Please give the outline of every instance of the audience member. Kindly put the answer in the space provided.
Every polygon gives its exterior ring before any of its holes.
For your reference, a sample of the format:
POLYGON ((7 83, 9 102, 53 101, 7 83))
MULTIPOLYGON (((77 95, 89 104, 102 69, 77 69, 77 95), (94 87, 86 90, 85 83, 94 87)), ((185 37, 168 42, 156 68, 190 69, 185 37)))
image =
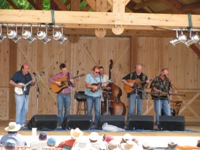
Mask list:
POLYGON ((16 146, 26 146, 27 144, 23 138, 24 137, 17 132, 19 131, 21 127, 18 123, 17 125, 16 122, 10 122, 8 126, 8 127, 5 128, 5 132, 6 131, 9 133, 5 135, 1 138, 0 143, 0 144, 5 145, 6 141, 10 139, 12 139, 16 142, 16 146))
POLYGON ((52 137, 50 138, 48 138, 47 142, 47 146, 50 147, 54 148, 56 145, 56 139, 52 137))
POLYGON ((14 150, 16 146, 16 144, 15 140, 11 139, 7 139, 9 140, 6 140, 4 147, 5 150, 14 150))
POLYGON ((106 144, 106 150, 121 150, 120 147, 119 142, 116 140, 114 139, 112 140, 106 144))
POLYGON ((97 150, 101 149, 100 148, 99 134, 97 132, 93 132, 89 135, 89 139, 92 149, 97 150))
POLYGON ((31 149, 35 149, 45 147, 47 147, 47 134, 45 132, 41 132, 39 135, 38 140, 31 143, 30 146, 31 149))
POLYGON ((59 148, 71 149, 74 144, 75 140, 82 136, 83 136, 83 132, 78 128, 74 129, 71 129, 70 133, 71 139, 67 140, 64 141, 59 144, 58 147, 59 148))

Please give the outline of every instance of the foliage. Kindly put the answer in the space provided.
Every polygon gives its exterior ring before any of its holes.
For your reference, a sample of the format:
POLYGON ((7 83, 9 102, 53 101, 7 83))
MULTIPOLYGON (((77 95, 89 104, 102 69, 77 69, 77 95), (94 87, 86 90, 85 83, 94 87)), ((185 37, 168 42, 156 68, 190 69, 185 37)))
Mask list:
MULTIPOLYGON (((12 0, 13 3, 20 9, 31 10, 31 9, 35 10, 34 9, 27 0, 12 0)), ((9 3, 8 4, 6 0, 0 0, 0 9, 13 9, 13 8, 9 3)), ((50 0, 43 0, 43 10, 50 10, 50 0)), ((80 10, 82 10, 87 4, 88 3, 84 0, 80 3, 80 10)), ((69 1, 67 0, 61 0, 61 2, 64 2, 62 3, 69 1)), ((66 7, 69 9, 70 9, 70 4, 66 7)), ((88 10, 91 11, 93 10, 88 10)))

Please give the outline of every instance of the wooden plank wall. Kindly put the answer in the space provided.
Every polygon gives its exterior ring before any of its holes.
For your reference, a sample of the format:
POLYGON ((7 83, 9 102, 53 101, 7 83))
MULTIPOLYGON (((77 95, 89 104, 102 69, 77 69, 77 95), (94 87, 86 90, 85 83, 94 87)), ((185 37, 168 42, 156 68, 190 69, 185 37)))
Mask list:
MULTIPOLYGON (((186 122, 197 122, 200 118, 200 112, 198 108, 200 101, 200 62, 195 53, 184 45, 180 44, 174 47, 168 43, 171 38, 139 37, 134 37, 130 38, 126 37, 106 37, 102 39, 94 37, 80 36, 77 43, 75 39, 73 42, 68 41, 62 45, 56 41, 52 41, 45 45, 40 41, 38 39, 31 44, 24 40, 19 41, 16 46, 17 56, 17 70, 25 62, 29 64, 32 72, 40 73, 41 71, 45 71, 45 76, 39 78, 38 82, 40 93, 38 99, 36 96, 36 86, 31 88, 31 97, 29 106, 28 119, 29 119, 36 114, 57 114, 56 99, 56 94, 52 93, 49 87, 48 78, 59 71, 58 65, 63 62, 66 63, 69 71, 75 75, 78 69, 80 73, 90 73, 92 67, 99 64, 104 66, 107 74, 108 72, 109 60, 114 59, 113 74, 113 79, 116 84, 122 88, 121 78, 132 70, 133 70, 136 63, 144 63, 144 71, 150 79, 159 74, 162 67, 169 67, 170 71, 170 78, 175 86, 183 93, 186 94, 186 97, 177 97, 173 96, 172 99, 177 100, 183 100, 183 104, 180 111, 180 115, 186 116, 186 122)), ((1 63, 0 74, 3 82, 0 82, 0 87, 9 87, 8 82, 10 77, 8 68, 13 66, 7 61, 3 61, 8 59, 10 51, 14 51, 9 46, 9 40, 6 40, 0 43, 1 63), (7 69, 7 75, 2 74, 7 69)), ((154 115, 153 102, 149 96, 147 101, 144 102, 143 114, 154 115), (148 107, 148 113, 147 110, 147 105, 148 107)), ((84 77, 76 79, 76 90, 84 90, 84 77)), ((76 114, 77 103, 73 98, 71 105, 71 114, 76 114)), ((128 106, 128 102, 126 97, 126 93, 123 91, 122 101, 128 106)), ((16 56, 10 55, 12 61, 16 56)), ((10 92, 10 98, 13 93, 10 92)), ((13 102, 13 98, 9 101, 13 102)))

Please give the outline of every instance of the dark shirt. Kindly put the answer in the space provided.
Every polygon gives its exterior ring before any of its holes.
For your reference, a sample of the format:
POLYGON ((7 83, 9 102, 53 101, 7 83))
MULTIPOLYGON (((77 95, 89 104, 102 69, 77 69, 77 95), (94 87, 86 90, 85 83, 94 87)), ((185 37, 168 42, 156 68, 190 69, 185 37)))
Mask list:
MULTIPOLYGON (((25 75, 24 76, 21 70, 19 71, 18 71, 13 75, 14 76, 10 79, 16 83, 21 83, 25 84, 31 81, 32 81, 32 77, 31 77, 30 73, 28 73, 25 75)), ((30 90, 30 85, 31 87, 30 83, 26 88, 28 89, 23 93, 26 95, 28 95, 30 90)))
POLYGON ((156 89, 161 90, 164 94, 161 93, 161 94, 159 97, 158 94, 156 94, 152 95, 152 99, 156 100, 160 99, 160 100, 164 99, 168 99, 168 95, 169 91, 172 87, 170 80, 166 77, 165 77, 163 81, 162 78, 160 76, 156 76, 158 77, 155 77, 151 83, 150 88, 151 88, 155 87, 156 89))
MULTIPOLYGON (((148 77, 143 73, 142 73, 139 75, 138 76, 136 72, 131 72, 133 73, 128 74, 121 79, 127 80, 131 79, 132 80, 140 79, 140 82, 142 82, 141 85, 142 85, 140 89, 139 87, 139 90, 144 90, 144 85, 145 87, 146 82, 148 79, 148 77)), ((135 89, 132 93, 128 93, 127 96, 128 97, 130 97, 130 94, 135 94, 136 90, 135 89)), ((142 91, 138 91, 137 95, 138 94, 142 99, 142 91)))

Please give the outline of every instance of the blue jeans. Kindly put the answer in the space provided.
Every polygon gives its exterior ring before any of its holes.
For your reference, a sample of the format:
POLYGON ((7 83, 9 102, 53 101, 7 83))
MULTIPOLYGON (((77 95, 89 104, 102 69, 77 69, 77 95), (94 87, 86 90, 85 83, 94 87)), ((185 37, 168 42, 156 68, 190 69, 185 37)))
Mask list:
POLYGON ((100 97, 94 97, 88 96, 87 99, 87 115, 91 117, 92 117, 92 109, 94 104, 95 117, 94 122, 97 127, 98 125, 98 124, 100 117, 100 106, 101 100, 100 102, 100 97))
POLYGON ((57 96, 57 100, 58 116, 58 126, 61 126, 64 118, 67 117, 70 113, 71 97, 71 95, 70 94, 64 95, 66 94, 58 94, 57 96), (64 109, 64 115, 63 112, 63 107, 64 109))
POLYGON ((16 123, 21 125, 25 125, 26 123, 26 113, 28 112, 29 96, 30 95, 19 95, 15 94, 16 110, 16 123))
POLYGON ((154 107, 156 115, 156 124, 159 125, 159 116, 161 115, 161 111, 163 108, 163 112, 165 116, 171 116, 170 106, 169 101, 170 100, 167 99, 163 100, 154 100, 154 107))
POLYGON ((142 115, 142 113, 143 101, 139 95, 136 96, 136 94, 131 94, 129 98, 129 105, 128 116, 134 115, 133 114, 135 107, 136 102, 137 104, 137 115, 142 115))

